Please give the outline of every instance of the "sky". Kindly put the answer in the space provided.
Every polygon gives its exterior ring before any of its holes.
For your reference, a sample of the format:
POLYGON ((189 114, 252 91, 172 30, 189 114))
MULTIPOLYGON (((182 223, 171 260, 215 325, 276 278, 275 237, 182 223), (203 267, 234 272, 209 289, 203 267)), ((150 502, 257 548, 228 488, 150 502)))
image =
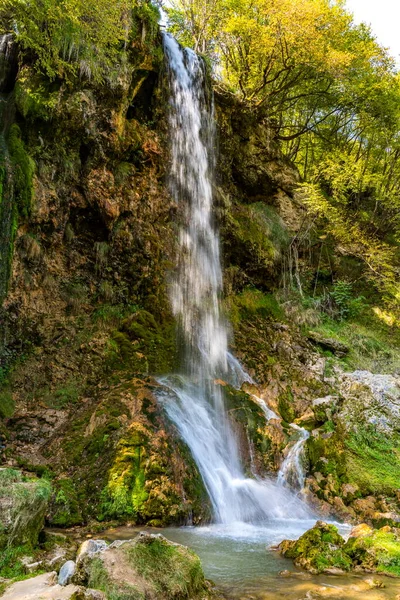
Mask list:
POLYGON ((389 48, 390 52, 400 65, 400 0, 347 0, 347 7, 354 15, 356 23, 365 22, 370 25, 380 44, 389 48))

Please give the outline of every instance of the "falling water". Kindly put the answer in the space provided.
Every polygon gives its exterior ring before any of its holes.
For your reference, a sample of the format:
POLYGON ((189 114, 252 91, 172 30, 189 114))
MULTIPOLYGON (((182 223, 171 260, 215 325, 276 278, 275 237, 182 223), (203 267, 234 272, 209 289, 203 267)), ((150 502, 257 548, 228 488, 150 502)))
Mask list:
POLYGON ((218 232, 213 219, 213 200, 212 177, 215 152, 214 121, 212 94, 208 85, 204 62, 191 49, 183 49, 170 35, 164 35, 164 43, 170 92, 169 118, 172 162, 168 188, 182 212, 182 225, 179 235, 178 265, 170 289, 173 310, 180 324, 184 342, 183 374, 163 377, 159 399, 190 449, 199 469, 213 506, 215 519, 221 523, 228 524, 236 522, 259 523, 272 518, 307 517, 307 508, 288 490, 270 480, 249 479, 244 475, 237 441, 231 428, 224 405, 223 387, 215 381, 222 378, 239 387, 244 381, 251 381, 238 362, 228 351, 228 328, 221 314, 219 300, 223 286, 218 232))
POLYGON ((290 450, 281 467, 278 476, 278 484, 284 487, 288 487, 296 490, 300 492, 304 489, 305 480, 304 457, 304 451, 306 442, 310 435, 308 431, 292 423, 290 427, 296 430, 299 434, 299 438, 290 450))

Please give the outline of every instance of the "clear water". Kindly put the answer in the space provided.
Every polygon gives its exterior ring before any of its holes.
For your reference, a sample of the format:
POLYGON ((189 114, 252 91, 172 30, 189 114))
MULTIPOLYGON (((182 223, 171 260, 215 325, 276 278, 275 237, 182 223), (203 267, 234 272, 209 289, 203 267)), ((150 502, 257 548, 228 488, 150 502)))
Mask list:
MULTIPOLYGON (((396 600, 396 593, 400 593, 400 584, 395 580, 383 577, 360 575, 330 576, 326 575, 314 576, 296 569, 291 561, 283 558, 272 548, 284 539, 296 539, 307 529, 314 525, 314 521, 284 519, 271 521, 268 527, 260 527, 249 524, 214 525, 198 528, 169 528, 162 530, 149 530, 159 532, 172 541, 188 546, 198 554, 201 559, 206 577, 214 582, 217 587, 231 600, 281 600, 311 600, 315 598, 328 598, 332 600, 396 600), (372 589, 366 581, 372 579, 382 582, 385 587, 372 589)), ((107 532, 101 536, 108 540, 133 538, 139 530, 129 527, 122 527, 107 532)), ((339 525, 342 535, 349 533, 349 527, 339 525)))

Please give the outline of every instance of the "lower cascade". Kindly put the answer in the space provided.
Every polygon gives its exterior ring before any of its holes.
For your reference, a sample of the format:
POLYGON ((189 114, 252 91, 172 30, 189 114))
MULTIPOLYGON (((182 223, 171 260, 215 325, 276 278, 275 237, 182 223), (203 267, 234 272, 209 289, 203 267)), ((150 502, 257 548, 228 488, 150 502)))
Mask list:
MULTIPOLYGON (((182 332, 184 352, 182 374, 166 376, 158 381, 163 385, 158 397, 169 417, 190 449, 199 469, 212 504, 215 520, 225 525, 240 522, 255 524, 266 522, 270 519, 289 518, 306 519, 311 513, 300 499, 279 481, 246 477, 241 463, 239 447, 226 412, 222 388, 217 380, 223 380, 236 387, 250 380, 237 361, 228 351, 228 326, 221 314, 219 300, 223 287, 218 232, 213 219, 213 168, 215 152, 215 142, 212 93, 208 88, 204 61, 188 48, 183 49, 170 35, 164 35, 164 45, 171 96, 169 111, 172 161, 169 189, 182 213, 183 224, 179 232, 177 268, 170 286, 171 302, 182 332)), ((261 400, 263 410, 267 420, 275 416, 261 400)))

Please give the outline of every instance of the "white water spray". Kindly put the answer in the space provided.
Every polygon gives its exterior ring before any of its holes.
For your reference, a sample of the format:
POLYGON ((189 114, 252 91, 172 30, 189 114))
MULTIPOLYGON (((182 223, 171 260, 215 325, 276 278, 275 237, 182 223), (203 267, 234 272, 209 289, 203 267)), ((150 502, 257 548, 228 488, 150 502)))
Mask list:
MULTIPOLYGON (((207 85, 204 62, 191 50, 182 48, 170 35, 164 35, 164 44, 171 95, 169 115, 172 160, 169 187, 171 194, 182 211, 183 224, 179 234, 179 248, 177 269, 170 288, 173 311, 179 321, 184 340, 185 353, 183 374, 163 378, 159 399, 190 449, 198 467, 212 503, 215 520, 228 525, 237 522, 260 523, 272 518, 306 518, 309 513, 304 504, 288 490, 272 481, 247 478, 244 474, 237 441, 230 425, 225 407, 222 386, 215 381, 223 378, 239 388, 244 381, 252 382, 239 363, 228 351, 228 330, 220 311, 220 297, 223 285, 218 233, 212 216, 213 206, 212 173, 215 153, 212 93, 207 85)), ((274 416, 262 400, 257 399, 268 419, 274 416)))
POLYGON ((281 466, 278 476, 278 484, 284 487, 288 487, 297 491, 302 492, 305 484, 305 471, 303 462, 304 458, 304 451, 306 442, 310 435, 308 431, 292 423, 290 427, 298 431, 300 437, 289 451, 287 456, 281 466))

